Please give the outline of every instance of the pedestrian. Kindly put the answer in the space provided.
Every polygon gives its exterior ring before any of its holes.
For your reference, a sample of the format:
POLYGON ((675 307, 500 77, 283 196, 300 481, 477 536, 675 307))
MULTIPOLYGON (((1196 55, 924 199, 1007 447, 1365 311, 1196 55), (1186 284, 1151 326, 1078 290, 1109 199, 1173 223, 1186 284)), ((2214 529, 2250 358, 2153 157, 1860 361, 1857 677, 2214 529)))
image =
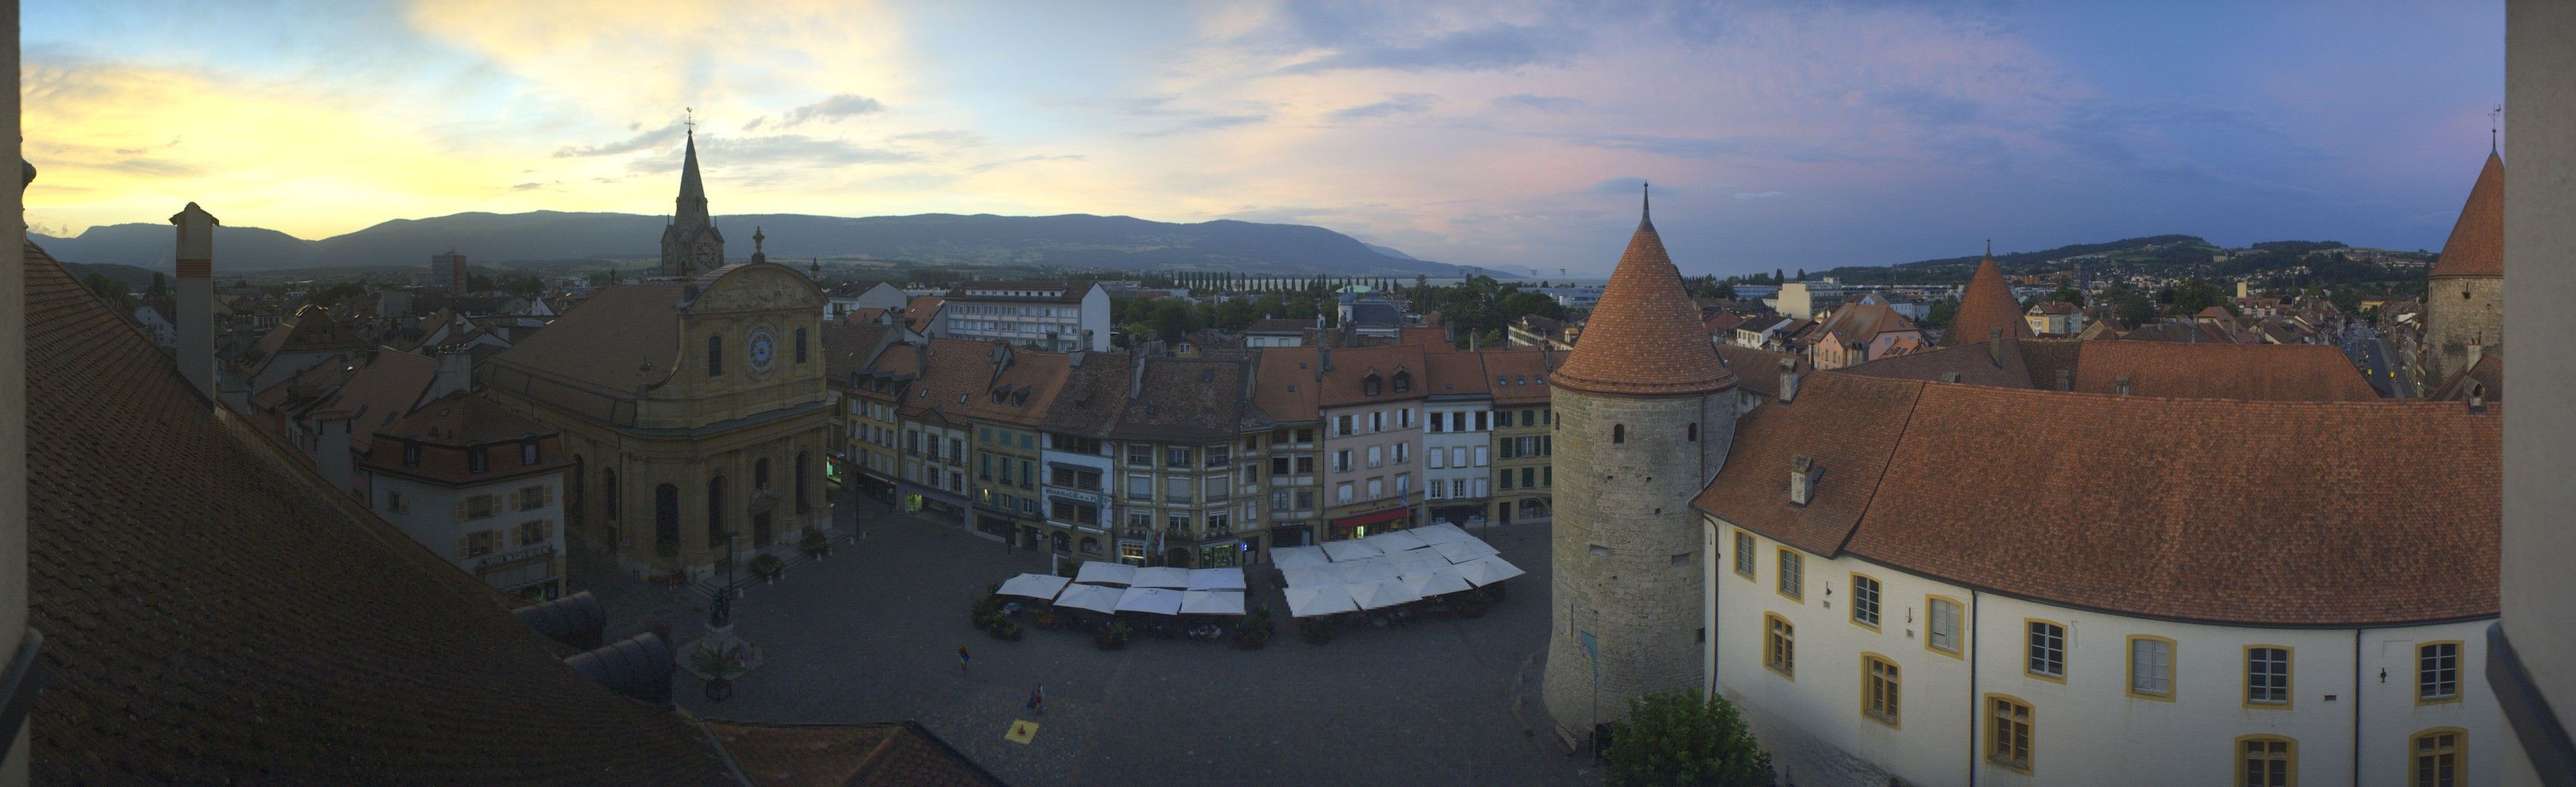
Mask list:
POLYGON ((957 653, 960 660, 961 676, 970 675, 968 668, 971 658, 968 648, 960 644, 957 649, 957 653))
POLYGON ((1034 690, 1028 701, 1027 707, 1037 715, 1044 715, 1044 703, 1043 688, 1040 684, 1034 690))

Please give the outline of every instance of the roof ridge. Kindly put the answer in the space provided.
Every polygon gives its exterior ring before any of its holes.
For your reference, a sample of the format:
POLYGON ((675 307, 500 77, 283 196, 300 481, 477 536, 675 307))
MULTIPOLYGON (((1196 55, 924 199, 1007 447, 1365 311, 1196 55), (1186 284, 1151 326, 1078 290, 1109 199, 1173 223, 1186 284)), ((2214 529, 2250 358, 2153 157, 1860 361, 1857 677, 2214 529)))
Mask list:
POLYGON ((1843 537, 1836 543, 1834 557, 1838 557, 1848 550, 1848 545, 1865 523, 1878 498, 1877 487, 1884 484, 1898 453, 1902 448, 1911 429, 1915 415, 1920 407, 1925 388, 1930 385, 1929 381, 1907 380, 1913 388, 1904 419, 1890 443, 1878 477, 1873 482, 1872 492, 1860 509, 1854 513, 1851 525, 1844 530, 1843 537))

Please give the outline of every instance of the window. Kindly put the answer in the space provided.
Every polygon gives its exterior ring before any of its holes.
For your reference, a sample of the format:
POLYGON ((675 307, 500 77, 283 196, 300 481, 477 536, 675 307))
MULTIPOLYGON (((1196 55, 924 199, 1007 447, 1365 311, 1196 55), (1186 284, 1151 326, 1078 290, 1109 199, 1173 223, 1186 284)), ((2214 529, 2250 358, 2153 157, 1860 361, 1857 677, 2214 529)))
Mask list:
POLYGON ((2026 620, 2028 654, 2026 672, 2032 676, 2061 681, 2065 675, 2065 632, 2063 627, 2052 622, 2037 620, 2026 620))
POLYGON ((518 545, 523 547, 541 544, 549 540, 549 528, 544 520, 537 520, 521 524, 518 529, 518 545))
POLYGON ((2237 739, 2239 767, 2238 787, 2289 787, 2295 783, 2295 740, 2273 736, 2247 736, 2237 739))
POLYGON ((1794 627, 1787 620, 1776 615, 1765 614, 1766 635, 1765 660, 1766 667, 1783 676, 1794 679, 1794 627))
POLYGON ((1302 475, 1313 474, 1315 470, 1316 457, 1302 455, 1295 458, 1296 473, 1302 475))
POLYGON ((519 502, 517 508, 522 511, 542 508, 551 502, 551 489, 543 484, 521 488, 516 495, 519 502))
POLYGON ((468 450, 468 464, 470 473, 482 473, 488 471, 488 456, 487 449, 479 446, 468 450))
POLYGON ((2418 646, 2418 702, 2454 702, 2459 699, 2459 642, 2434 642, 2418 646))
POLYGON ((1393 461, 1397 463, 1402 463, 1407 462, 1410 458, 1410 443, 1401 442, 1394 444, 1393 451, 1393 461))
POLYGON ((522 444, 522 466, 532 466, 538 464, 540 460, 540 451, 538 443, 531 441, 522 444))
POLYGON ((2246 689, 2245 702, 2248 706, 2287 707, 2290 702, 2290 674, 2291 652, 2288 648, 2273 646, 2251 646, 2246 649, 2246 689))
POLYGON ((1385 415, 1384 411, 1371 411, 1369 414, 1369 428, 1372 433, 1385 430, 1385 415))
POLYGON ((1367 449, 1367 466, 1373 468, 1381 467, 1384 463, 1383 458, 1384 454, 1382 446, 1371 445, 1367 449))
POLYGON ((386 498, 386 510, 391 513, 407 513, 407 503, 400 492, 388 490, 386 498))
POLYGON ((808 334, 806 329, 800 327, 794 331, 794 362, 800 364, 805 363, 807 359, 808 334))
POLYGON ((1696 442, 1698 435, 1698 428, 1695 422, 1688 424, 1686 431, 1686 441, 1692 442, 1696 442))
POLYGON ((466 538, 465 551, 466 557, 478 557, 491 554, 496 550, 499 531, 486 530, 469 534, 466 538))
POLYGON ((403 447, 401 463, 405 468, 417 468, 420 462, 421 454, 421 447, 417 444, 408 444, 403 447))
POLYGON ((2026 703, 2008 696, 1991 694, 1987 696, 1988 735, 1987 760, 1997 765, 2025 773, 2031 772, 2034 729, 2032 708, 2026 703))
POLYGON ((1872 654, 1864 654, 1862 658, 1863 712, 1866 717, 1894 727, 1899 725, 1900 698, 1899 667, 1885 658, 1872 654))
POLYGON ((1755 540, 1750 534, 1738 530, 1734 535, 1735 554, 1734 559, 1734 572, 1749 580, 1755 578, 1756 565, 1755 540))
POLYGON ((1363 379, 1363 394, 1367 396, 1376 396, 1380 394, 1381 390, 1381 378, 1375 375, 1370 375, 1363 379))
POLYGON ((1779 574, 1776 587, 1781 595, 1797 600, 1803 600, 1802 558, 1796 551, 1786 548, 1780 548, 1777 553, 1777 559, 1779 574))
POLYGON ((1206 468, 1224 468, 1230 466, 1230 448, 1223 446, 1211 446, 1202 451, 1206 468))
POLYGON ((1373 477, 1366 480, 1368 498, 1374 500, 1384 496, 1384 479, 1380 477, 1373 477))
POLYGON ((472 520, 487 518, 493 516, 497 507, 495 497, 491 495, 477 495, 468 498, 464 501, 465 519, 472 520))
POLYGON ((1337 485, 1337 502, 1342 503, 1350 503, 1353 499, 1353 484, 1349 482, 1342 482, 1337 485))
POLYGON ((1189 448, 1166 448, 1165 455, 1165 466, 1173 468, 1186 468, 1191 466, 1191 452, 1189 448))
POLYGON ((2455 728, 2440 728, 2423 732, 2413 737, 2410 754, 2413 764, 2413 786, 2418 787, 2453 787, 2462 781, 2460 773, 2465 732, 2455 728))
POLYGON ((1624 444, 1624 424, 1614 424, 1613 435, 1613 444, 1624 444))
POLYGON ((711 377, 722 375, 722 365, 723 341, 720 335, 708 336, 707 345, 707 375, 711 377))
POLYGON ((1881 603, 1881 585, 1876 579, 1855 573, 1851 580, 1852 597, 1850 613, 1852 622, 1874 629, 1879 627, 1881 603))
POLYGON ((1427 467, 1430 469, 1443 469, 1446 467, 1445 463, 1446 451, 1436 449, 1426 452, 1427 467))
POLYGON ((1397 393, 1405 393, 1411 390, 1412 378, 1408 372, 1399 371, 1392 377, 1393 391, 1397 393))
POLYGON ((1347 472, 1352 469, 1351 452, 1347 449, 1335 451, 1333 469, 1338 472, 1347 472))
POLYGON ((614 521, 618 520, 620 504, 616 475, 613 470, 603 470, 602 492, 603 498, 603 507, 609 520, 614 521))
POLYGON ((1336 417, 1336 435, 1341 436, 1349 436, 1353 434, 1354 424, 1354 419, 1352 415, 1345 414, 1336 417))
POLYGON ((1514 488, 1513 483, 1513 476, 1508 467, 1498 474, 1498 483, 1500 489, 1509 490, 1514 488))
POLYGON ((2129 660, 2129 695, 2137 698, 2171 701, 2174 696, 2174 677, 2176 644, 2172 639, 2137 634, 2128 638, 2129 660))

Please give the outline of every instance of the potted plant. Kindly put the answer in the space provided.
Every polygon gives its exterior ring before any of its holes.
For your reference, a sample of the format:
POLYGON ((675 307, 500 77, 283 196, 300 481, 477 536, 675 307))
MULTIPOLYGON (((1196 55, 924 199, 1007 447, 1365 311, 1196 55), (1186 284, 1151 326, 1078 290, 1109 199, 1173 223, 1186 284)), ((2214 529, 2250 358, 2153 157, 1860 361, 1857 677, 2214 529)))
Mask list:
POLYGON ((1008 641, 1016 641, 1022 638, 1023 627, 1017 622, 1006 617, 996 621, 989 630, 993 638, 1008 641))
POLYGON ((785 565, 783 560, 772 554, 763 553, 754 557, 748 562, 747 567, 755 574, 762 577, 764 581, 774 581, 782 575, 785 565))
POLYGON ((1103 650, 1116 650, 1125 647, 1133 633, 1133 627, 1124 621, 1114 621, 1095 632, 1094 639, 1096 647, 1103 650))
POLYGON ((1481 589, 1471 589, 1457 594, 1458 603, 1457 610, 1460 616, 1468 618, 1479 618, 1484 614, 1487 601, 1485 594, 1481 589))
POLYGON ((730 684, 742 671, 739 659, 740 645, 699 647, 691 656, 693 666, 697 671, 706 676, 705 695, 711 701, 722 701, 730 696, 730 684))
POLYGON ((1321 645, 1330 642, 1334 635, 1333 626, 1327 621, 1316 619, 1306 619, 1299 622, 1301 638, 1309 644, 1321 645))
POLYGON ((971 607, 971 617, 977 629, 985 629, 1004 619, 1004 601, 999 595, 987 595, 976 600, 971 607))
POLYGON ((1265 646, 1272 633, 1270 620, 1266 610, 1257 609, 1246 616, 1236 630, 1234 636, 1237 646, 1243 649, 1258 649, 1265 646))
POLYGON ((831 545, 828 535, 818 528, 808 527, 803 532, 800 542, 800 549, 807 555, 819 560, 828 555, 831 545))

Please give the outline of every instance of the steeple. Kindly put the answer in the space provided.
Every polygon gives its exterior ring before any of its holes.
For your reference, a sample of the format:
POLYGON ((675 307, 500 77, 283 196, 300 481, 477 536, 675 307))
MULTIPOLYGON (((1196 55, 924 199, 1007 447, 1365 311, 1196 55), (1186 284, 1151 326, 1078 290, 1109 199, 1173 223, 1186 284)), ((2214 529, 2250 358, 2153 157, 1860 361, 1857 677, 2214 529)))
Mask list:
POLYGON ((2019 307, 1991 254, 1991 242, 1989 238, 1987 256, 1981 261, 1959 302, 1951 327, 1944 336, 1941 346, 1958 346, 1986 341, 1997 330, 2006 338, 2027 338, 2032 335, 2019 307))
POLYGON ((2499 154, 2491 151, 2481 170, 2446 242, 2428 276, 2435 278, 2458 276, 2503 276, 2503 204, 2505 171, 2499 154))
POLYGON ((688 132, 680 190, 677 199, 676 223, 681 225, 704 224, 709 222, 708 201, 704 190, 694 143, 694 134, 692 129, 688 132))
POLYGON ((1593 311, 1580 343, 1550 380, 1559 386, 1600 393, 1639 395, 1695 394, 1723 390, 1736 384, 1735 375, 1721 364, 1698 318, 1698 310, 1683 288, 1681 277, 1650 221, 1650 202, 1641 202, 1641 221, 1593 311))
POLYGON ((694 143, 694 123, 691 119, 685 148, 681 185, 676 201, 676 211, 665 229, 662 241, 662 259, 658 274, 664 277, 690 277, 723 266, 723 238, 712 222, 694 143))

